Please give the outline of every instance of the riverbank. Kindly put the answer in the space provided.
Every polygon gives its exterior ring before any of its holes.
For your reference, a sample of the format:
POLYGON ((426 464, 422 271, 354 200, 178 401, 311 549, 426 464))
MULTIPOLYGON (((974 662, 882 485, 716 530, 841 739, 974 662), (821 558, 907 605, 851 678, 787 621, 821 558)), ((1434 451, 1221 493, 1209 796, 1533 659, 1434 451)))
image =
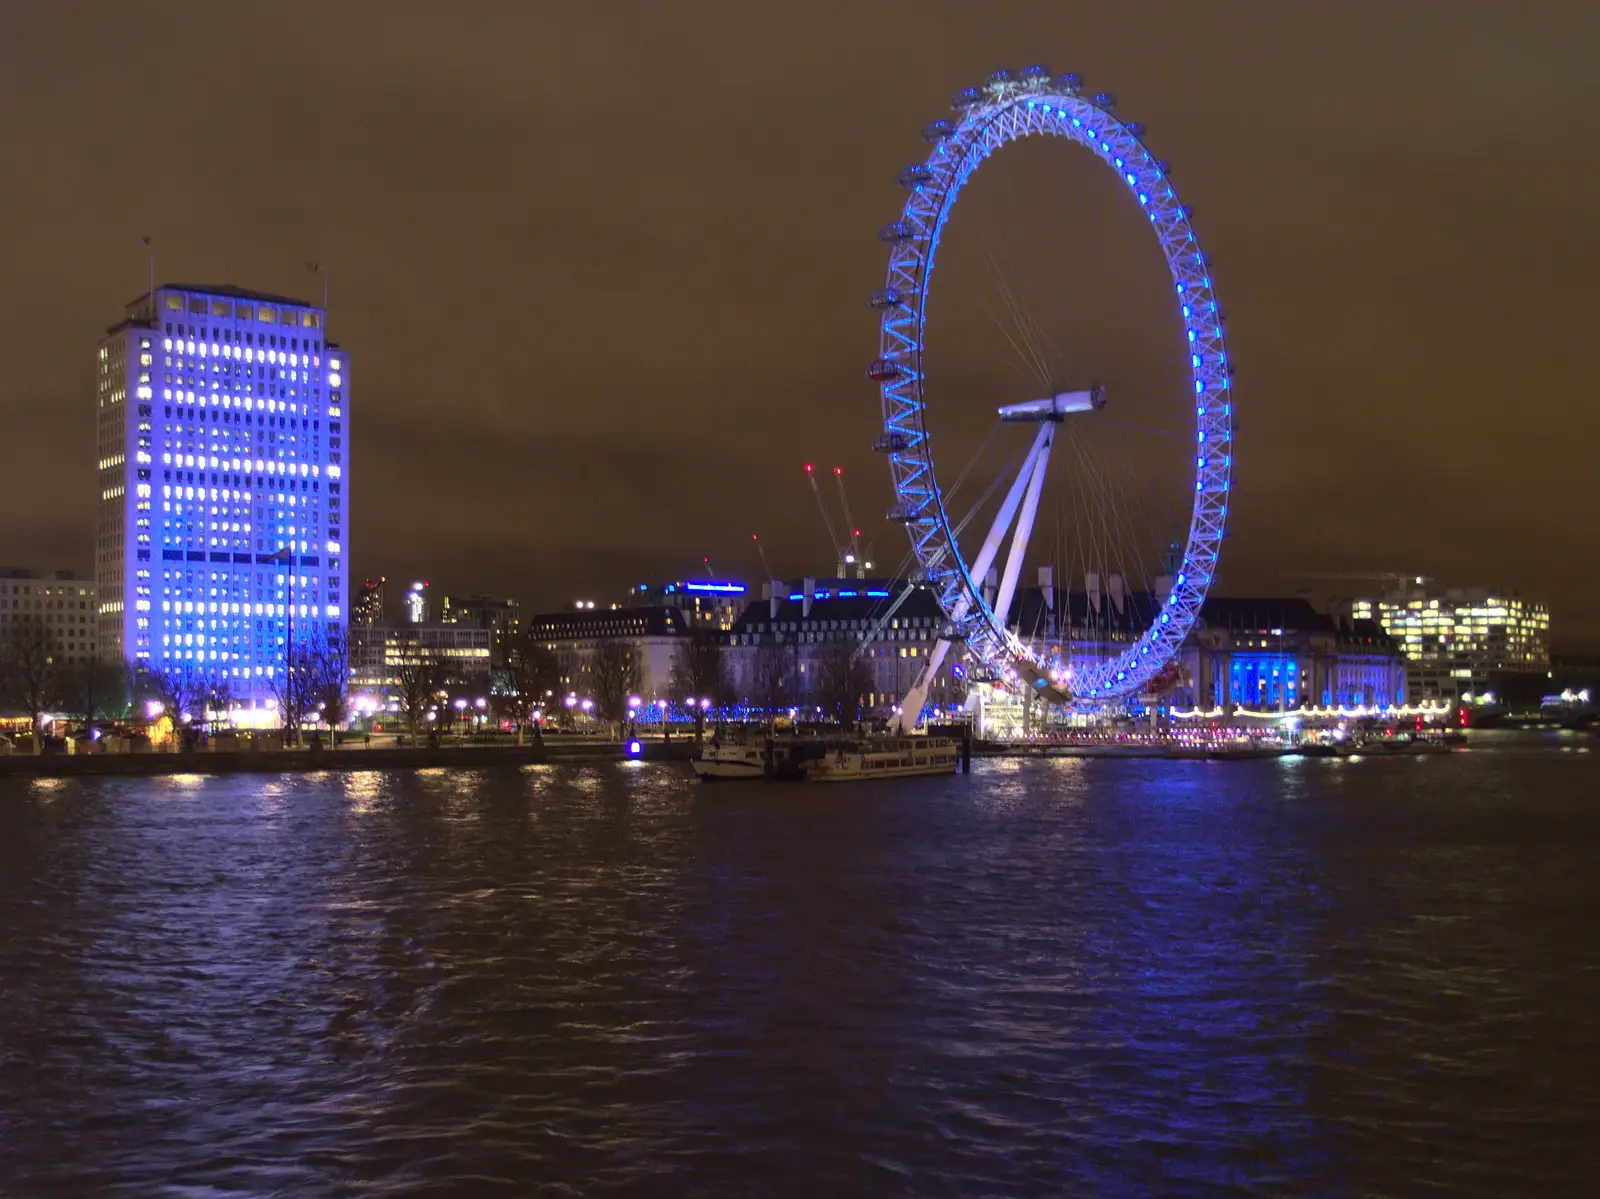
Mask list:
POLYGON ((435 768, 476 769, 555 763, 607 763, 630 759, 650 761, 689 761, 695 749, 692 740, 640 741, 638 753, 628 753, 628 743, 581 738, 522 745, 438 745, 221 751, 196 750, 118 754, 52 755, 13 755, 0 757, 0 777, 135 777, 175 774, 216 774, 435 768))

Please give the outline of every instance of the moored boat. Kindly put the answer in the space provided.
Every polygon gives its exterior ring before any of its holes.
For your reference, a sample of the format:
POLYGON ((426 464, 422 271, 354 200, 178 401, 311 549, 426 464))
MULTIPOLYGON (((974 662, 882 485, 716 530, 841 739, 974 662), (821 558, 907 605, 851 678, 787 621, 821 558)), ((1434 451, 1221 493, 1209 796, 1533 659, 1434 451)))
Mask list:
POLYGON ((831 744, 824 754, 803 764, 806 781, 839 782, 955 774, 959 768, 960 749, 957 743, 949 739, 917 736, 913 737, 864 739, 831 744))
POLYGON ((761 779, 765 773, 764 749, 760 745, 740 744, 723 744, 713 741, 706 744, 691 762, 694 773, 703 781, 721 781, 737 779, 761 779))

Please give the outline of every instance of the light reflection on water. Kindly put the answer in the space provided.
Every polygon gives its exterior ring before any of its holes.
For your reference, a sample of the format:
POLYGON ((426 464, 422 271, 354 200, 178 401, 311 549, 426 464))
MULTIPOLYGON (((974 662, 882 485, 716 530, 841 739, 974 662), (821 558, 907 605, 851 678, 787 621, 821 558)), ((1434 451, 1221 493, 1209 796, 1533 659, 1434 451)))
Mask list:
POLYGON ((1589 1193, 1587 1139, 1600 1109, 1593 926, 1600 913, 1600 777, 1592 756, 1471 754, 1416 761, 1189 763, 1056 759, 983 762, 974 777, 860 786, 698 786, 668 766, 560 767, 0 784, 0 1191, 27 1195, 180 1186, 224 1193, 525 1194, 563 1182, 566 1194, 1043 1195, 1438 1193, 1500 1195, 1589 1193))

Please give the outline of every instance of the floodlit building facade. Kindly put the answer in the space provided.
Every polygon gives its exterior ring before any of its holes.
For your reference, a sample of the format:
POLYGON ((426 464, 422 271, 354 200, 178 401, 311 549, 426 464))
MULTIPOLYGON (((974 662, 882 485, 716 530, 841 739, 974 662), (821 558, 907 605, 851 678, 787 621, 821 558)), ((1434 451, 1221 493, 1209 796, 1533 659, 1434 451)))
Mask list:
POLYGON ((349 504, 350 357, 326 338, 326 310, 294 299, 218 285, 166 284, 132 302, 98 347, 96 367, 99 503, 96 544, 97 628, 101 652, 154 670, 187 668, 226 680, 246 723, 269 723, 276 715, 271 689, 294 637, 346 626, 349 504))
MULTIPOLYGON (((805 579, 791 589, 782 583, 763 600, 749 603, 727 636, 727 673, 732 693, 743 706, 760 707, 767 701, 769 689, 784 707, 804 708, 817 705, 824 662, 837 643, 846 643, 856 652, 867 683, 866 710, 882 719, 890 715, 917 679, 946 621, 932 592, 901 580, 834 579, 805 579), (766 675, 781 667, 781 685, 766 675)), ((947 656, 928 691, 928 706, 945 714, 959 706, 965 692, 963 668, 954 654, 947 656)))
POLYGON ((592 667, 596 649, 608 642, 626 645, 636 666, 636 692, 645 704, 671 700, 672 669, 680 646, 689 643, 692 625, 681 609, 658 605, 654 606, 600 609, 589 607, 531 616, 528 621, 529 632, 556 657, 567 694, 578 699, 594 698, 592 667))
MULTIPOLYGON (((1204 601, 1195 625, 1168 669, 1157 676, 1150 697, 1176 712, 1232 712, 1261 713, 1328 710, 1388 709, 1409 703, 1405 661, 1396 642, 1371 620, 1334 619, 1303 599, 1211 597, 1204 601)), ((1101 593, 1038 587, 1020 590, 1010 613, 1011 627, 1042 656, 1074 664, 1113 660, 1135 642, 1159 610, 1159 596, 1113 588, 1101 593)), ((981 717, 985 730, 1010 736, 1025 728, 1021 707, 980 683, 981 717)))

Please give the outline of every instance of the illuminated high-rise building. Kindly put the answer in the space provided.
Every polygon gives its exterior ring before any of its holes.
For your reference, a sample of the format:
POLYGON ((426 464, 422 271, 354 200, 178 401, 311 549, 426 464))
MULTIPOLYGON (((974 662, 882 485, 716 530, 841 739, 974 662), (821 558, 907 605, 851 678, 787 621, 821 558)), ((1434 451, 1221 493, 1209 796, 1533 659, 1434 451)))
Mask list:
POLYGON ((365 580, 351 602, 351 627, 372 627, 383 623, 384 611, 384 586, 387 578, 380 576, 379 578, 365 580))
POLYGON ((347 620, 349 356, 325 338, 325 309, 293 299, 224 286, 169 284, 132 302, 99 346, 96 371, 100 501, 96 545, 100 653, 155 670, 186 669, 225 681, 249 723, 271 720, 273 679, 282 675, 290 643, 347 620))
POLYGON ((416 581, 411 584, 406 593, 404 601, 407 623, 416 625, 429 623, 428 581, 416 581))

